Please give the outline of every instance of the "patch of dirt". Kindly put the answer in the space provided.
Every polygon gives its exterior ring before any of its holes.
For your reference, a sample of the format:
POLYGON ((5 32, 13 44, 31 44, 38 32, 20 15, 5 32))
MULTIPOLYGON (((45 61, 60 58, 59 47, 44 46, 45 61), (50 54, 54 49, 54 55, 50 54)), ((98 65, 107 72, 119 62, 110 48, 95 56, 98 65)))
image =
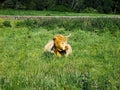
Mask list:
POLYGON ((82 18, 120 18, 120 15, 104 16, 18 16, 4 15, 0 15, 0 18, 9 19, 15 19, 19 20, 24 19, 22 20, 26 19, 30 19, 28 18, 35 19, 43 19, 44 18, 49 19, 54 18, 67 19, 71 19, 75 18, 73 19, 82 18))

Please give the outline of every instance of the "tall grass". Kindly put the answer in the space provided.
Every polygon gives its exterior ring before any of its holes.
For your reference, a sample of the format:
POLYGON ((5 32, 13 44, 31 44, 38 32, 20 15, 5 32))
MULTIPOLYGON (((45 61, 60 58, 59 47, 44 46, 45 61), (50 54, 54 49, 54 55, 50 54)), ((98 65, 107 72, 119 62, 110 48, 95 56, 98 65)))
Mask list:
POLYGON ((16 26, 20 27, 21 26, 25 26, 34 27, 32 28, 37 27, 43 27, 49 30, 50 29, 60 28, 64 28, 67 31, 71 31, 75 29, 79 29, 81 30, 94 32, 99 34, 100 33, 108 32, 108 30, 111 34, 115 34, 117 30, 118 32, 120 28, 120 19, 118 18, 77 18, 71 19, 67 18, 63 19, 65 18, 62 19, 58 18, 52 18, 42 19, 42 18, 37 20, 31 19, 27 19, 21 22, 17 22, 16 25, 16 26))
MULTIPOLYGON (((2 24, 5 20, 1 20, 2 28, 1 26, 0 29, 0 89, 3 90, 119 90, 120 88, 120 84, 119 80, 120 70, 119 68, 120 64, 120 41, 119 43, 120 37, 120 29, 118 25, 117 28, 118 29, 114 31, 115 35, 115 37, 111 32, 110 27, 114 27, 115 30, 114 23, 111 21, 109 22, 113 24, 106 24, 106 21, 101 22, 108 26, 107 31, 97 33, 97 32, 89 30, 88 29, 87 25, 86 24, 87 29, 83 28, 77 28, 76 24, 73 21, 67 24, 68 21, 62 23, 66 23, 64 27, 59 27, 57 23, 56 26, 53 22, 52 25, 55 27, 50 28, 49 24, 41 24, 35 23, 35 24, 39 26, 34 26, 34 23, 30 21, 19 21, 19 25, 17 21, 10 21, 12 26, 13 27, 7 27, 2 24), (68 57, 63 57, 59 58, 54 55, 46 54, 43 52, 44 46, 49 40, 51 40, 54 35, 60 33, 66 35, 72 32, 72 36, 69 38, 68 42, 72 47, 73 51, 71 55, 68 57), (69 26, 68 25, 72 28, 69 30, 65 28, 69 26), (73 24, 75 28, 71 27, 71 24, 73 24)), ((98 21, 98 25, 91 26, 97 31, 97 30, 101 30, 99 26, 99 20, 96 21, 98 21)), ((106 30, 106 26, 102 28, 106 30)), ((116 24, 119 20, 115 22, 116 24)), ((46 20, 44 23, 47 22, 46 20)))

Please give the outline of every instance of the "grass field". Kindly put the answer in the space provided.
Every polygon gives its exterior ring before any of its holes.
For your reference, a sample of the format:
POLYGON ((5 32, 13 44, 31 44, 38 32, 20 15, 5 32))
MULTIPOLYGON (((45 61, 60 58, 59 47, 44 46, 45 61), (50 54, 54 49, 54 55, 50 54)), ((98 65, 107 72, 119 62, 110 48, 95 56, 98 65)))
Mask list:
POLYGON ((0 15, 20 15, 20 16, 24 15, 33 16, 118 16, 120 15, 112 14, 106 14, 92 13, 79 13, 69 12, 65 12, 51 11, 41 11, 27 10, 19 10, 5 9, 0 9, 0 15))
MULTIPOLYGON (((51 28, 48 29, 44 27, 30 27, 24 26, 16 27, 15 24, 18 21, 12 20, 10 20, 12 26, 0 26, 0 90, 120 90, 120 29, 119 29, 115 32, 115 36, 108 31, 98 34, 97 33, 79 29, 75 28, 75 30, 73 27, 71 31, 67 30, 63 27, 59 27, 51 28), (58 34, 69 35, 67 34, 72 33, 72 35, 69 39, 68 41, 72 47, 73 51, 71 55, 68 57, 63 57, 59 58, 53 55, 49 54, 43 52, 44 46, 48 41, 52 39, 54 35, 58 34)), ((1 19, 0 21, 1 23, 5 20, 1 19)), ((9 24, 4 24, 7 25, 9 24)), ((97 32, 97 27, 96 30, 97 32)))

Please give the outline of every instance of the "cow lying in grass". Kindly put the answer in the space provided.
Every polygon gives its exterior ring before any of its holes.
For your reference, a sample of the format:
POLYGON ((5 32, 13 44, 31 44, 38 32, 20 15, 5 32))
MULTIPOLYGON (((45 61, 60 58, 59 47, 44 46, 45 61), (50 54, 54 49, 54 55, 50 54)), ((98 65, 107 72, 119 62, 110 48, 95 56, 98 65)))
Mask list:
POLYGON ((71 53, 72 53, 72 48, 71 47, 67 42, 68 37, 72 36, 71 35, 71 34, 67 36, 59 35, 57 35, 52 38, 54 39, 50 41, 45 45, 44 50, 46 52, 54 53, 56 56, 61 57, 62 55, 67 56, 71 53))

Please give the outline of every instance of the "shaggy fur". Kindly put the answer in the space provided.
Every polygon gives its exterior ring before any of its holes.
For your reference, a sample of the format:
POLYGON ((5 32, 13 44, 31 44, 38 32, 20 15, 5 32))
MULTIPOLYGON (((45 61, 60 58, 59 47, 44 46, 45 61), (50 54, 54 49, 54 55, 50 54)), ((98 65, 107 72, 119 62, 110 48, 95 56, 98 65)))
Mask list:
POLYGON ((53 40, 49 41, 45 46, 44 51, 48 52, 53 53, 58 56, 61 57, 63 55, 68 56, 71 52, 72 54, 72 48, 71 47, 67 42, 68 35, 67 37, 62 35, 57 35, 55 36, 54 36, 53 40))

